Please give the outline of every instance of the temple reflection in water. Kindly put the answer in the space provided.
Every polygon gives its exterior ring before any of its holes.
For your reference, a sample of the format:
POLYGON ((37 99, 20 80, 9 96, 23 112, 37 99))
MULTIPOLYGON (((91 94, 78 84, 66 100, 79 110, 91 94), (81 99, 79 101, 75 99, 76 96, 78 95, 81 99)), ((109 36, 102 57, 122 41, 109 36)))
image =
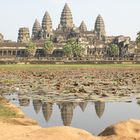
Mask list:
POLYGON ((84 112, 87 106, 88 102, 80 102, 79 105, 82 111, 84 112))
POLYGON ((30 99, 24 98, 23 99, 19 99, 19 105, 22 106, 26 107, 29 106, 30 102, 30 99))
POLYGON ((61 117, 63 121, 63 124, 66 126, 70 126, 70 125, 72 121, 73 116, 73 112, 76 106, 76 104, 72 102, 62 102, 64 103, 60 103, 59 106, 61 113, 61 117))
MULTIPOLYGON (((88 104, 88 102, 82 102, 78 103, 72 102, 62 102, 55 104, 58 106, 61 113, 61 118, 63 122, 63 125, 68 126, 70 126, 72 122, 73 117, 75 108, 79 106, 82 112, 84 112, 85 111, 88 104)), ((51 118, 53 110, 53 103, 48 102, 44 102, 40 100, 39 100, 36 99, 32 101, 33 108, 37 115, 41 110, 43 115, 43 116, 46 122, 50 122, 49 121, 51 118), (42 111, 41 109, 42 107, 42 111)), ((98 102, 94 102, 96 114, 97 114, 98 118, 101 118, 105 110, 105 102, 96 101, 98 102)), ((30 99, 19 99, 19 104, 20 106, 24 106, 26 107, 30 105, 30 99)))
POLYGON ((95 103, 95 110, 98 117, 101 118, 104 112, 105 108, 105 102, 102 102, 98 101, 96 102, 95 103))
POLYGON ((43 115, 47 123, 50 119, 53 111, 53 103, 46 103, 46 102, 42 104, 42 109, 43 115))
POLYGON ((41 108, 42 104, 41 100, 33 100, 33 106, 36 113, 37 114, 38 114, 41 108))

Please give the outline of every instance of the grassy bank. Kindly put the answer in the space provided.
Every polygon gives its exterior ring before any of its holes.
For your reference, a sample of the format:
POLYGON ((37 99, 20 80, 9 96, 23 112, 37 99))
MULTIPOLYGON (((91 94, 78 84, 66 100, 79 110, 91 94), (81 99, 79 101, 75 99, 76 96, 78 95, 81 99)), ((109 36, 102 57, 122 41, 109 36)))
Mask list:
POLYGON ((16 111, 14 111, 14 110, 10 108, 10 105, 9 107, 7 101, 2 98, 0 98, 0 118, 12 118, 17 116, 16 111))
POLYGON ((0 117, 7 117, 5 118, 9 117, 7 118, 11 117, 9 118, 13 117, 16 117, 16 113, 12 111, 7 107, 0 103, 0 117))
POLYGON ((0 68, 9 69, 9 68, 12 69, 12 68, 15 69, 33 69, 31 68, 35 69, 33 68, 38 69, 50 69, 65 68, 101 68, 105 69, 110 68, 140 68, 140 64, 96 64, 90 65, 86 64, 88 65, 85 64, 81 65, 83 64, 69 65, 52 65, 54 64, 50 65, 29 65, 31 64, 25 65, 20 65, 16 64, 18 65, 12 64, 14 65, 0 65, 0 68))

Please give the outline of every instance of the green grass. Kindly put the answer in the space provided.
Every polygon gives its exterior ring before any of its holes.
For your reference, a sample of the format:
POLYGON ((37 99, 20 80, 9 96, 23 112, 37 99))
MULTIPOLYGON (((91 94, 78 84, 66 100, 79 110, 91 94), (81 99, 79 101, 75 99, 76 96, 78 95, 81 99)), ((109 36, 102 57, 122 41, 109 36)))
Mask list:
POLYGON ((31 64, 25 65, 20 65, 16 64, 18 65, 12 64, 14 65, 9 64, 11 65, 0 65, 0 68, 9 69, 9 68, 12 69, 35 69, 33 68, 38 69, 50 69, 65 68, 106 68, 104 69, 111 68, 140 68, 140 64, 92 64, 94 65, 88 64, 82 64, 84 65, 80 64, 66 65, 59 65, 61 64, 55 65, 54 64, 48 65, 36 65, 38 64, 34 65, 29 65, 31 64))
POLYGON ((5 118, 9 117, 7 118, 11 117, 9 118, 13 117, 16 117, 16 113, 12 111, 7 107, 1 104, 0 105, 0 117, 7 117, 5 118))

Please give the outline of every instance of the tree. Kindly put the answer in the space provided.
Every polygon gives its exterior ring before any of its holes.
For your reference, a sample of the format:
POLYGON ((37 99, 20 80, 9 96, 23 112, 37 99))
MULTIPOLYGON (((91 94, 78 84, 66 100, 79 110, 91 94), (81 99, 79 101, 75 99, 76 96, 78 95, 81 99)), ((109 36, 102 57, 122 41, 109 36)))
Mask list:
POLYGON ((119 56, 119 49, 118 45, 114 44, 111 44, 107 50, 108 55, 112 57, 114 57, 117 56, 115 57, 119 56))
POLYGON ((80 44, 76 42, 73 46, 73 52, 76 57, 82 57, 84 53, 84 50, 86 49, 82 48, 81 44, 80 44))
POLYGON ((140 32, 137 33, 136 43, 139 48, 140 46, 140 32))
POLYGON ((84 47, 83 49, 80 43, 78 43, 75 39, 71 39, 67 41, 66 44, 65 44, 63 49, 66 56, 71 58, 74 57, 81 57, 84 53, 84 47))
POLYGON ((51 54, 54 47, 54 45, 52 41, 50 40, 46 40, 44 44, 44 49, 43 47, 45 54, 51 54))
POLYGON ((70 58, 73 57, 73 53, 71 45, 68 43, 67 42, 64 46, 63 50, 65 55, 70 58))
POLYGON ((27 46, 26 50, 28 57, 32 57, 35 56, 36 52, 36 44, 30 41, 28 45, 27 46))

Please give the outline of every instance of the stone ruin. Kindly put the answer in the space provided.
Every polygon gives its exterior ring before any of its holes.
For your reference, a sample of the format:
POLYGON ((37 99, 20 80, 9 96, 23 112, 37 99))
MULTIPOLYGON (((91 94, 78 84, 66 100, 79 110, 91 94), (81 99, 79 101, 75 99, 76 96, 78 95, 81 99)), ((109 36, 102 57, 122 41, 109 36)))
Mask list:
MULTIPOLYGON (((101 60, 105 60, 106 54, 107 56, 107 51, 106 51, 108 46, 113 43, 117 44, 120 48, 121 51, 120 56, 125 57, 126 53, 129 56, 134 57, 134 56, 136 52, 136 45, 134 41, 133 40, 132 42, 130 37, 120 36, 108 36, 106 35, 105 24, 103 19, 100 14, 97 17, 94 25, 94 29, 90 30, 88 30, 86 25, 84 21, 82 21, 79 27, 76 27, 74 23, 72 13, 67 3, 66 3, 62 11, 60 19, 60 22, 57 29, 53 29, 52 22, 50 14, 46 11, 44 15, 41 23, 36 19, 33 25, 32 30, 32 34, 30 38, 30 35, 29 28, 25 27, 20 28, 18 34, 17 44, 26 48, 28 41, 32 41, 36 43, 38 48, 39 48, 37 51, 37 55, 43 57, 43 44, 47 38, 48 39, 51 40, 54 44, 54 48, 51 56, 56 57, 61 57, 64 55, 63 48, 64 44, 70 39, 73 38, 82 44, 82 47, 86 49, 85 50, 84 55, 90 57, 90 59, 101 60)), ((18 56, 24 56, 25 53, 22 47, 22 50, 13 50, 15 49, 11 47, 12 45, 14 47, 16 43, 9 43, 12 50, 17 52, 12 54, 18 54, 18 56)), ((3 37, 0 33, 0 42, 4 42, 3 37)), ((2 51, 4 51, 1 46, 0 55, 1 54, 8 54, 2 51)), ((8 48, 8 43, 6 45, 8 48)))
MULTIPOLYGON (((59 24, 57 29, 55 31, 52 26, 52 21, 50 16, 48 12, 46 11, 42 20, 42 21, 41 25, 37 19, 36 19, 32 29, 32 35, 31 39, 34 41, 41 40, 50 39, 50 37, 53 41, 55 40, 59 40, 60 38, 64 41, 72 37, 79 38, 79 33, 82 37, 84 33, 84 35, 88 42, 89 41, 92 39, 98 38, 96 39, 102 40, 104 39, 106 35, 105 32, 105 27, 103 19, 100 15, 97 18, 95 24, 95 28, 93 33, 93 31, 88 31, 87 29, 87 27, 84 21, 82 21, 79 27, 76 27, 73 22, 73 19, 71 11, 67 3, 66 3, 62 11, 60 19, 60 24, 59 24), (87 33, 86 33, 87 31, 89 32, 87 33)), ((20 28, 19 31, 18 38, 18 42, 25 42, 29 41, 29 29, 25 28, 20 28)))
POLYGON ((23 27, 24 28, 20 28, 18 34, 18 42, 24 42, 25 43, 30 41, 30 37, 29 28, 23 27))

